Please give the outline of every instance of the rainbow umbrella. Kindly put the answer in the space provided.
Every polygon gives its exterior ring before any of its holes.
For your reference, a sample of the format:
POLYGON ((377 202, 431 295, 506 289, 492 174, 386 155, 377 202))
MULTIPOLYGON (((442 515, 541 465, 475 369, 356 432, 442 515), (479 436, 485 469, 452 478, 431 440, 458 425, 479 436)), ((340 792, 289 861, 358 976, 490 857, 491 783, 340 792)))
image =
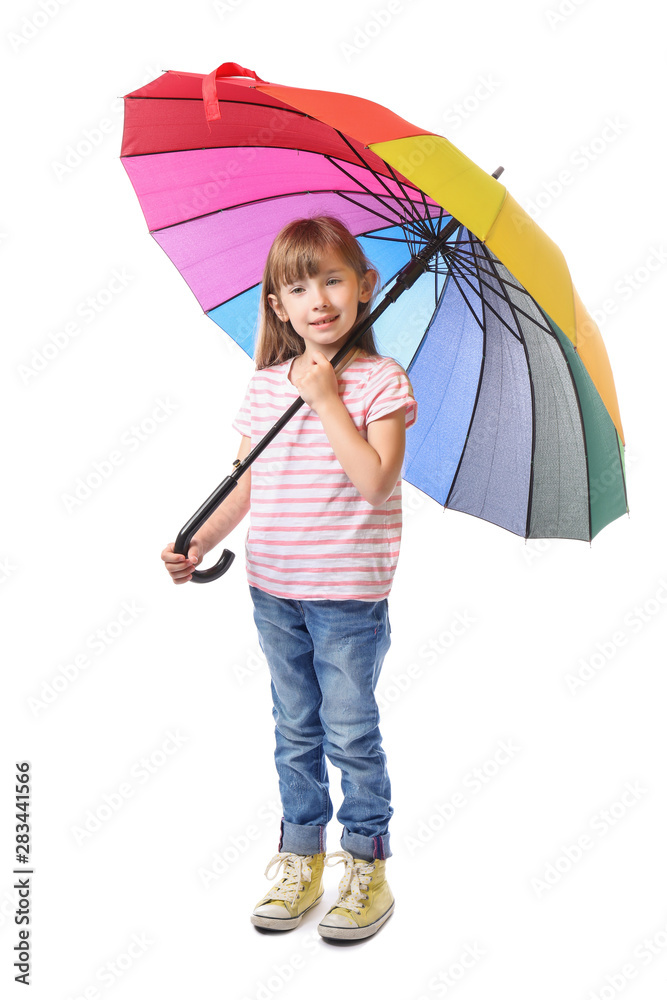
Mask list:
MULTIPOLYGON (((225 63, 209 75, 169 72, 126 96, 121 159, 137 195, 150 232, 181 273, 207 315, 253 358, 263 267, 274 236, 289 220, 328 213, 343 220, 380 274, 386 304, 372 315, 379 353, 395 358, 408 372, 419 407, 419 420, 407 431, 403 478, 447 508, 478 516, 526 538, 592 539, 601 529, 627 511, 623 432, 612 372, 600 332, 578 296, 561 251, 497 180, 472 162, 446 138, 413 125, 382 106, 356 96, 271 84, 236 63, 225 63)), ((197 512, 202 524, 259 452, 257 447, 197 512)), ((187 551, 193 520, 182 531, 175 551, 187 551)), ((208 571, 196 571, 193 579, 206 580, 208 571)))

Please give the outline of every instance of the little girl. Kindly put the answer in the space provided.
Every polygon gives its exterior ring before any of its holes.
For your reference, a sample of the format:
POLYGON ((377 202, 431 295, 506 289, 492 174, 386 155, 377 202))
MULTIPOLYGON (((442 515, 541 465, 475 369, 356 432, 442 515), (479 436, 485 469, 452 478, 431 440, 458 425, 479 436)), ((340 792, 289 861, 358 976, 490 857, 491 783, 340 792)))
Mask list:
POLYGON ((405 447, 405 430, 417 420, 417 406, 407 374, 394 359, 378 355, 370 328, 335 372, 329 361, 369 314, 379 276, 348 229, 336 217, 322 216, 289 222, 276 236, 265 264, 255 370, 232 426, 243 436, 237 458, 243 459, 299 395, 305 403, 239 479, 237 486, 193 538, 186 558, 168 545, 161 555, 175 583, 189 582, 195 566, 251 512, 245 547, 247 577, 260 644, 270 670, 276 743, 275 758, 283 810, 278 851, 265 870, 283 865, 283 876, 256 905, 250 920, 260 928, 292 929, 322 896, 323 864, 345 863, 338 899, 317 927, 324 938, 355 939, 373 935, 394 911, 394 898, 386 879, 385 862, 391 855, 388 824, 394 811, 374 692, 391 639, 387 600, 398 559, 402 524, 401 473, 405 447), (333 815, 325 756, 341 771, 342 804, 336 816, 342 827, 341 850, 326 855, 326 828, 333 815))

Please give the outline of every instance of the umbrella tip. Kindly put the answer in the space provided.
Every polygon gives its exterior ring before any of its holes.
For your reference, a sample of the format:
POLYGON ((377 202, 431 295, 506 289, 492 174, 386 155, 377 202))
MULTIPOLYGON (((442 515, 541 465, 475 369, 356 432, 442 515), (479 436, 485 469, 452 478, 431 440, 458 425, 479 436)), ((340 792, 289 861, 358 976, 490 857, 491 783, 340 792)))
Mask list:
POLYGON ((493 172, 492 176, 496 179, 504 172, 504 167, 500 166, 493 172))

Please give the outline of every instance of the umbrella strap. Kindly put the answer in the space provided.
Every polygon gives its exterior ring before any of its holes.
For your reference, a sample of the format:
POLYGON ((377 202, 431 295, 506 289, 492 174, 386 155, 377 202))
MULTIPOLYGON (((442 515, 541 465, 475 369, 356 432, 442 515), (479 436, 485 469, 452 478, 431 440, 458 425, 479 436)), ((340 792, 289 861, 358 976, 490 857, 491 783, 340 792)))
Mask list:
POLYGON ((218 99, 216 83, 217 79, 225 77, 248 77, 262 83, 268 82, 258 77, 254 70, 247 69, 234 62, 227 62, 222 64, 215 70, 202 78, 202 94, 207 121, 219 120, 221 116, 218 99))

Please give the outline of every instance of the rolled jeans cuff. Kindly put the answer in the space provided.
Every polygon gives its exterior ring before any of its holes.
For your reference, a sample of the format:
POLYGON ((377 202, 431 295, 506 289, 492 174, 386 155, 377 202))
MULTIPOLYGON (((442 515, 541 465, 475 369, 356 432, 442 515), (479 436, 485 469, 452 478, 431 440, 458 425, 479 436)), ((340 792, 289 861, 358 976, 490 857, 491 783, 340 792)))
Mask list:
POLYGON ((376 859, 382 860, 392 856, 389 833, 372 837, 364 836, 350 831, 344 826, 341 841, 341 848, 349 852, 354 857, 370 862, 376 859))
POLYGON ((282 817, 281 821, 278 851, 307 855, 326 852, 326 826, 320 825, 306 825, 290 823, 282 817))

